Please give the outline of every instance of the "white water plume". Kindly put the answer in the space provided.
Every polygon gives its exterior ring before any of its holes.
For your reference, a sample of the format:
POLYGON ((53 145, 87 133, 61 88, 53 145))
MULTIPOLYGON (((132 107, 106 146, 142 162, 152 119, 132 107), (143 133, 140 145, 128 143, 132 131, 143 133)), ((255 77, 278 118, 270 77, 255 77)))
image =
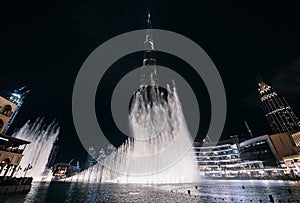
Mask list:
POLYGON ((45 171, 46 167, 53 145, 56 140, 59 133, 59 128, 56 122, 52 122, 51 124, 47 126, 42 119, 37 119, 32 125, 29 120, 22 128, 20 128, 17 132, 13 134, 14 137, 32 142, 27 145, 23 153, 23 157, 20 164, 21 170, 16 172, 18 177, 21 177, 25 175, 28 177, 33 177, 33 181, 38 181, 42 180, 43 172, 45 171), (31 169, 25 171, 29 164, 31 169))
POLYGON ((189 133, 177 94, 175 87, 172 89, 168 86, 166 91, 153 86, 140 88, 135 94, 132 101, 129 118, 132 135, 126 142, 113 153, 106 157, 104 163, 99 163, 90 168, 73 177, 67 179, 71 181, 96 182, 100 180, 103 182, 132 183, 158 184, 165 183, 179 183, 198 182, 197 166, 192 147, 192 140, 189 133))

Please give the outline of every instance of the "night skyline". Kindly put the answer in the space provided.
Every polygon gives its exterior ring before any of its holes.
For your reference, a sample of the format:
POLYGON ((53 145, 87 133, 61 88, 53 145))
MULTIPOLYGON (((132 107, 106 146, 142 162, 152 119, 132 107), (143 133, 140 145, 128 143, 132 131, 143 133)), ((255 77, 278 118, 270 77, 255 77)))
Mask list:
MULTIPOLYGON (((228 104, 227 120, 222 138, 247 131, 243 123, 246 120, 255 136, 271 132, 263 113, 259 105, 256 75, 260 74, 264 81, 276 89, 278 93, 284 96, 295 111, 298 116, 300 111, 298 90, 300 71, 300 41, 299 36, 300 30, 297 26, 298 16, 295 5, 267 4, 240 5, 236 3, 228 4, 223 3, 217 7, 213 4, 203 3, 197 6, 192 4, 188 5, 170 4, 166 2, 152 2, 149 6, 137 1, 129 3, 121 2, 117 5, 110 3, 73 3, 69 2, 47 5, 23 3, 25 5, 5 5, 1 14, 4 28, 1 39, 1 92, 9 92, 26 84, 31 91, 27 97, 11 129, 22 126, 28 119, 34 120, 38 117, 45 117, 49 122, 55 119, 60 123, 61 131, 58 142, 62 146, 59 152, 58 161, 67 161, 73 158, 82 162, 85 158, 84 151, 77 137, 73 124, 71 108, 73 86, 77 73, 85 59, 94 49, 107 40, 119 34, 133 30, 146 28, 146 13, 150 7, 152 14, 152 28, 169 30, 179 33, 191 39, 201 46, 212 59, 218 69, 223 80, 226 91, 228 104)), ((118 76, 142 64, 142 57, 139 53, 126 57, 128 61, 120 60, 110 71, 116 78, 111 80, 108 86, 117 81, 118 76)), ((157 55, 157 64, 171 64, 167 59, 177 60, 162 53, 157 55)), ((204 109, 209 103, 204 99, 199 102, 204 109)), ((199 79, 189 76, 191 83, 197 83, 199 79)), ((203 85, 199 84, 199 92, 205 92, 203 85)), ((172 68, 179 70, 184 64, 172 68)), ((97 97, 97 102, 102 99, 97 97)))

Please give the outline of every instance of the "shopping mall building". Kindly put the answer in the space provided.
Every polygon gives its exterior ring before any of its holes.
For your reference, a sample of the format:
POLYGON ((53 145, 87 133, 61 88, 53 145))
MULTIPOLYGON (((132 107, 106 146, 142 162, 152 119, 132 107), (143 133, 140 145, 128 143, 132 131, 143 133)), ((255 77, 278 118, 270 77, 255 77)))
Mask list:
POLYGON ((270 135, 264 135, 246 140, 241 142, 237 136, 233 137, 233 138, 217 142, 195 142, 194 147, 196 159, 199 167, 200 175, 208 177, 247 177, 284 176, 288 175, 295 176, 300 176, 300 131, 296 132, 289 132, 270 135))

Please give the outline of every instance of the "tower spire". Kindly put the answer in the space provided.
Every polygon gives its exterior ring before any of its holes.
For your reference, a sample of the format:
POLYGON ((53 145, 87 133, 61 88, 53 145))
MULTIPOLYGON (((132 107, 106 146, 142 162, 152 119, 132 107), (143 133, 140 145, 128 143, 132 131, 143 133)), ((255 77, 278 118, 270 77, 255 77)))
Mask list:
POLYGON ((268 91, 272 88, 264 82, 259 74, 256 76, 258 83, 258 91, 261 93, 268 91))
POLYGON ((253 135, 251 130, 247 122, 248 121, 244 121, 244 123, 246 127, 249 134, 250 138, 253 138, 253 135))
POLYGON ((147 25, 146 38, 144 44, 144 50, 147 51, 154 50, 154 42, 152 33, 151 28, 152 30, 151 19, 151 14, 150 10, 148 10, 147 21, 147 25))
POLYGON ((147 19, 148 29, 151 29, 152 28, 151 21, 151 13, 149 8, 148 11, 148 18, 147 19))
POLYGON ((148 10, 147 19, 147 23, 146 38, 144 42, 144 54, 143 65, 141 69, 141 86, 150 85, 157 85, 158 79, 157 80, 156 63, 155 52, 153 36, 152 32, 151 15, 150 10, 148 10))
POLYGON ((257 77, 257 81, 260 83, 264 81, 262 79, 260 75, 260 74, 257 74, 256 79, 257 77))

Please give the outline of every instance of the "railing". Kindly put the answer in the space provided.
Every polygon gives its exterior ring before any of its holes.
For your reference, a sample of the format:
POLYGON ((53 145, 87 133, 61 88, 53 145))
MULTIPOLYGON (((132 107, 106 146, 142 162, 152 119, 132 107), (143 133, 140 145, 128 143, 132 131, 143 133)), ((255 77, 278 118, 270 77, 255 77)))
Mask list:
POLYGON ((31 185, 33 179, 31 178, 33 177, 24 177, 20 178, 10 177, 0 177, 0 186, 12 186, 27 185, 31 185))
POLYGON ((24 150, 23 149, 15 148, 9 148, 1 146, 0 147, 0 151, 5 151, 15 153, 22 154, 24 150))

